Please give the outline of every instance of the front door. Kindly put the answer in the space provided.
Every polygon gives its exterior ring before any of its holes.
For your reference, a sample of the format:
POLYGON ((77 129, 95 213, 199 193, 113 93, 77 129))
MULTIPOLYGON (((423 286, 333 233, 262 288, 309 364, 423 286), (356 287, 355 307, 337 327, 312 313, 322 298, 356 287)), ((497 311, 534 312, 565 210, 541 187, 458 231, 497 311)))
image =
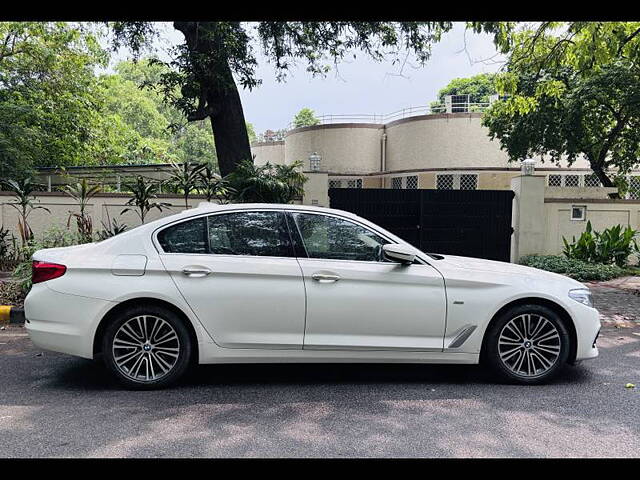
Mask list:
POLYGON ((163 263, 181 293, 207 331, 219 346, 231 348, 248 348, 301 349, 304 335, 305 295, 301 270, 294 255, 283 212, 272 210, 259 211, 242 211, 205 216, 172 225, 159 232, 157 236, 158 242, 164 251, 160 256, 163 263))
POLYGON ((365 349, 442 351, 445 327, 446 305, 444 279, 431 265, 417 263, 409 266, 381 260, 381 245, 389 242, 365 226, 339 216, 308 212, 302 213, 292 212, 289 222, 295 241, 301 244, 297 249, 306 287, 307 305, 304 349, 365 349))

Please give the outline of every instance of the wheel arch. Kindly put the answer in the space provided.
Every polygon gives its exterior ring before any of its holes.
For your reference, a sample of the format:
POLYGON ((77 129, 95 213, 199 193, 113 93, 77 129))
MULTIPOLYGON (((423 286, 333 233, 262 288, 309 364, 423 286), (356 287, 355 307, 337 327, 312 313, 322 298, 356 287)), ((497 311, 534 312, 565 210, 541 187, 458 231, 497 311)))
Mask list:
POLYGON ((175 305, 165 300, 151 297, 138 297, 123 301, 112 307, 102 318, 99 323, 93 338, 93 354, 94 358, 101 353, 102 338, 107 327, 110 321, 127 308, 133 305, 147 304, 151 304, 163 307, 171 311, 183 320, 192 341, 192 349, 193 351, 192 360, 197 362, 199 358, 198 336, 191 321, 184 311, 175 305))
POLYGON ((503 314, 510 309, 521 305, 532 304, 546 307, 554 311, 560 318, 569 333, 570 341, 570 347, 567 362, 571 364, 575 363, 577 351, 577 334, 573 320, 571 316, 565 308, 559 304, 551 300, 540 297, 525 297, 511 301, 500 308, 493 316, 487 324, 483 333, 480 355, 480 361, 483 362, 486 349, 487 332, 489 332, 492 325, 503 314))

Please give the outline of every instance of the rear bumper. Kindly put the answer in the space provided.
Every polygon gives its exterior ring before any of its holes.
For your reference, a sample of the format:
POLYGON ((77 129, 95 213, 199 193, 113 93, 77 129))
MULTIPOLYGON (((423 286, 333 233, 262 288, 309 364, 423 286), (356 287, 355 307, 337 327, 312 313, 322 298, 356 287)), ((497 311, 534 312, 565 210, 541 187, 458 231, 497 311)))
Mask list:
POLYGON ((93 338, 100 319, 114 304, 108 301, 60 293, 52 290, 46 286, 46 282, 34 285, 25 300, 25 327, 33 343, 40 348, 86 358, 93 358, 93 338))

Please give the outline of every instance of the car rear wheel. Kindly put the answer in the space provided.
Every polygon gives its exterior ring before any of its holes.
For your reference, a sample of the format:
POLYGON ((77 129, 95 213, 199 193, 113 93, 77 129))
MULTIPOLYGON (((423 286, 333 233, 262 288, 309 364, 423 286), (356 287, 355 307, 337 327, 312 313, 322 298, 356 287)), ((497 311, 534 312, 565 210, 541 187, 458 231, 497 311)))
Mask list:
POLYGON ((102 343, 103 356, 107 367, 121 383, 132 389, 149 389, 165 387, 177 381, 187 370, 192 351, 190 335, 181 319, 172 311, 158 306, 150 305, 142 305, 129 308, 119 314, 106 328, 102 343))
POLYGON ((486 361, 500 379, 509 383, 538 384, 546 382, 556 375, 569 358, 570 336, 561 318, 552 310, 544 306, 531 304, 518 306, 502 314, 490 327, 485 338, 486 361))

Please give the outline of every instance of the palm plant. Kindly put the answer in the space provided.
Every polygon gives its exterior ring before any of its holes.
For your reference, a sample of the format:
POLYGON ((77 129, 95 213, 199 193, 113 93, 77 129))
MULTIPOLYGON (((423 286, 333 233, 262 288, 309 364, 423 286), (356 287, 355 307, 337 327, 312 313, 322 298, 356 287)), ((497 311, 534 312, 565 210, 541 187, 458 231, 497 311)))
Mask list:
POLYGON ((200 178, 199 173, 203 166, 199 164, 192 164, 191 162, 187 161, 181 164, 171 161, 171 173, 169 183, 175 187, 178 191, 182 191, 186 209, 188 209, 188 200, 189 196, 198 186, 200 178))
POLYGON ((198 173, 199 189, 205 196, 208 202, 211 202, 213 198, 224 203, 228 202, 228 197, 232 192, 227 181, 219 176, 215 171, 212 164, 208 163, 204 163, 198 173))
POLYGON ((82 179, 79 183, 64 186, 64 191, 74 199, 78 204, 80 208, 80 213, 74 213, 70 211, 67 224, 68 229, 72 218, 75 218, 80 239, 84 243, 93 241, 93 226, 91 216, 86 214, 86 208, 89 200, 98 193, 101 189, 100 185, 91 185, 86 179, 82 179))
POLYGON ((33 232, 30 227, 27 220, 32 211, 39 209, 43 209, 50 213, 50 210, 44 206, 36 205, 33 193, 37 188, 38 185, 32 181, 31 177, 26 177, 21 180, 6 180, 5 183, 14 195, 15 201, 7 203, 17 210, 20 217, 18 221, 18 229, 22 242, 23 247, 33 239, 33 232))
POLYGON ((99 240, 104 240, 119 234, 127 230, 127 225, 123 223, 121 225, 115 218, 111 220, 108 209, 106 209, 107 223, 101 222, 104 229, 96 233, 99 240))
POLYGON ((276 203, 289 203, 303 194, 304 190, 303 184, 307 181, 307 177, 299 171, 302 163, 297 161, 290 165, 273 165, 268 162, 262 166, 256 166, 252 160, 245 160, 239 164, 233 172, 225 177, 229 185, 233 189, 232 200, 241 203, 253 202, 276 203))
POLYGON ((141 176, 137 176, 135 182, 131 183, 126 183, 125 186, 131 193, 133 197, 125 204, 133 208, 126 208, 121 211, 121 215, 129 211, 134 211, 139 217, 143 225, 147 215, 153 208, 157 209, 161 212, 165 208, 170 208, 171 204, 164 202, 156 202, 157 194, 159 190, 159 184, 147 181, 141 176))

